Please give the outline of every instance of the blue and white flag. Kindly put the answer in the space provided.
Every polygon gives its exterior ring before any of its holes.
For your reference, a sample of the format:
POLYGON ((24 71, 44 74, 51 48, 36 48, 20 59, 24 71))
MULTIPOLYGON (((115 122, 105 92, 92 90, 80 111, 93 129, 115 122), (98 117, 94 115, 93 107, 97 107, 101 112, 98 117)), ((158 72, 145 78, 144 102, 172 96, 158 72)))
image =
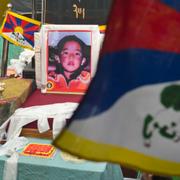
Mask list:
POLYGON ((92 160, 116 162, 126 166, 135 168, 156 174, 173 175, 180 175, 180 5, 179 1, 173 0, 114 0, 108 24, 104 43, 95 78, 93 79, 88 91, 72 118, 72 121, 55 140, 54 144, 58 147, 71 153, 92 160))

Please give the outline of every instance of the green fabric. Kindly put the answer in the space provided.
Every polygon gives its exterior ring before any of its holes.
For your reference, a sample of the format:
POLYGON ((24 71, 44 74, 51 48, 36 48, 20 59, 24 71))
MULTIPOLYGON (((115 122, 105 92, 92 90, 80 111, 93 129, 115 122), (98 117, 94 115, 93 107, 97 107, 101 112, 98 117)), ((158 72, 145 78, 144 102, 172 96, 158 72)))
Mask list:
MULTIPOLYGON (((12 44, 13 43, 9 43, 9 47, 8 58, 8 65, 10 61, 10 59, 18 59, 20 54, 23 50, 24 49, 20 47, 12 44)), ((0 35, 0 63, 2 58, 3 44, 3 39, 0 35)))
MULTIPOLYGON (((20 156, 19 160, 18 161, 18 171, 17 180, 123 180, 123 176, 119 165, 112 164, 103 162, 104 163, 95 163, 90 161, 86 161, 79 163, 72 162, 68 161, 64 161, 61 157, 60 152, 59 150, 56 150, 55 155, 51 158, 45 159, 47 158, 42 158, 27 156, 20 156)), ((32 143, 41 143, 48 144, 52 141, 41 139, 29 138, 29 142, 32 143)), ((8 158, 1 155, 0 160, 0 180, 2 180, 2 176, 4 164, 4 161, 8 158)))
POLYGON ((180 180, 180 177, 172 177, 172 180, 180 180))

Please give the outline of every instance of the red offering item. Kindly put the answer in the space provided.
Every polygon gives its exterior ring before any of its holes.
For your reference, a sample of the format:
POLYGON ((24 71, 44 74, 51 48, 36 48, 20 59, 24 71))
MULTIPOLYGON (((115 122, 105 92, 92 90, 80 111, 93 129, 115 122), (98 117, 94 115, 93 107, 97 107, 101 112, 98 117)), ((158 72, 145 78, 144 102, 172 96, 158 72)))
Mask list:
POLYGON ((51 145, 47 144, 40 144, 30 143, 32 144, 28 144, 24 149, 22 153, 24 155, 36 156, 41 157, 45 157, 47 158, 52 157, 52 156, 55 151, 55 147, 51 145))

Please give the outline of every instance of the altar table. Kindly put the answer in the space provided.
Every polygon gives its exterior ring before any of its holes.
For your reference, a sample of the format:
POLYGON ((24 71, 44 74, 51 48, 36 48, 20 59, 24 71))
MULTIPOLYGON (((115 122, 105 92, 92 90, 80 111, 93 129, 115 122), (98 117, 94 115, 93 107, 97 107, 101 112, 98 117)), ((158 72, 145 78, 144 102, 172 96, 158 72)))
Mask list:
MULTIPOLYGON (((60 154, 60 150, 57 150, 52 158, 41 158, 37 157, 27 156, 20 155, 18 162, 18 169, 17 180, 119 180, 123 179, 123 176, 119 165, 107 163, 106 162, 98 163, 87 161, 80 162, 66 161, 62 159, 60 154)), ((4 166, 5 160, 6 162, 7 157, 3 156, 0 156, 0 180, 4 180, 2 178, 4 166)), ((48 144, 52 141, 45 139, 29 138, 29 142, 34 143, 41 143, 48 144)), ((21 149, 20 152, 22 151, 21 149)))
POLYGON ((3 97, 0 98, 0 125, 12 115, 16 109, 20 107, 26 100, 29 95, 31 94, 34 89, 33 84, 34 86, 34 81, 29 79, 25 79, 9 78, 0 78, 0 82, 6 83, 5 84, 5 89, 3 93, 3 97))

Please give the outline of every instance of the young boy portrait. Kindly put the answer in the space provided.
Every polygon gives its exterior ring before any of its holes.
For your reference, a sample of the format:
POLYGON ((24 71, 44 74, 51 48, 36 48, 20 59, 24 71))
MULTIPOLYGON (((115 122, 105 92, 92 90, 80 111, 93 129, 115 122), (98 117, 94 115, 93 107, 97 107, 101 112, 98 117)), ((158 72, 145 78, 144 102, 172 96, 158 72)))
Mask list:
MULTIPOLYGON (((83 41, 82 37, 78 36, 78 32, 73 34, 71 32, 68 36, 67 34, 58 41, 55 47, 49 47, 49 52, 48 73, 48 77, 47 90, 52 91, 63 93, 84 94, 86 91, 90 82, 91 78, 91 70, 90 66, 91 52, 91 46, 87 44, 83 41)), ((90 36, 90 32, 86 32, 86 36, 90 36)))

